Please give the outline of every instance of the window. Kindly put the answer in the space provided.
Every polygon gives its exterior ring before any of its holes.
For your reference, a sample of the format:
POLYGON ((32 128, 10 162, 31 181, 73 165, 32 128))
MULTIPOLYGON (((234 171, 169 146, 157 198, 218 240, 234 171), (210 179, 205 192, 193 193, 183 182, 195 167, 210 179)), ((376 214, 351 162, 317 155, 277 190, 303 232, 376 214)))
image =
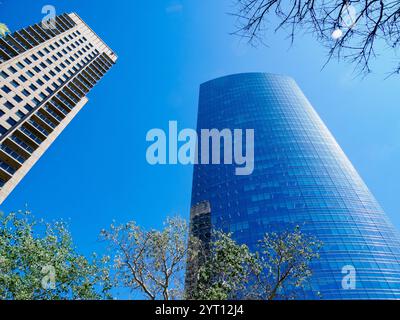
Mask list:
POLYGON ((12 92, 11 91, 11 89, 9 88, 5 85, 1 88, 3 92, 4 91, 6 93, 12 92))
POLYGON ((14 100, 18 103, 22 102, 23 99, 19 96, 17 94, 14 98, 14 100))
POLYGON ((25 58, 24 61, 27 65, 30 65, 32 62, 27 58, 25 58))
POLYGON ((28 90, 25 89, 21 92, 27 97, 30 95, 30 94, 28 90))
POLYGON ((10 110, 14 108, 14 105, 8 101, 4 104, 9 110, 10 108, 10 110))
POLYGON ((6 113, 4 111, 0 109, 0 117, 4 115, 6 113))
POLYGON ((16 81, 14 80, 10 83, 16 88, 20 87, 19 86, 19 83, 16 81))
POLYGON ((8 118, 6 122, 12 126, 16 125, 17 124, 17 120, 16 122, 13 118, 9 117, 11 118, 8 118))
POLYGON ((16 115, 20 118, 24 118, 25 117, 25 113, 21 112, 23 111, 18 110, 16 113, 16 115))
POLYGON ((17 66, 21 69, 24 69, 25 67, 21 62, 17 62, 17 66))
POLYGON ((36 81, 37 83, 38 84, 41 86, 44 85, 44 82, 40 79, 39 79, 36 81))
POLYGON ((0 76, 4 79, 8 78, 8 75, 5 71, 1 71, 0 74, 0 76))
POLYGON ((34 77, 33 71, 32 73, 29 69, 26 73, 29 77, 34 77))
POLYGON ((7 131, 1 124, 0 127, 0 136, 4 135, 7 131))
POLYGON ((28 79, 24 76, 22 74, 19 78, 22 82, 26 82, 27 80, 28 79))
POLYGON ((36 66, 33 68, 34 70, 35 71, 38 73, 40 72, 40 68, 37 66, 36 66))
POLYGON ((33 110, 33 107, 28 104, 23 107, 29 111, 29 112, 33 110))
POLYGON ((40 102, 37 98, 33 98, 32 101, 36 107, 38 104, 40 104, 40 102))
POLYGON ((38 57, 37 56, 33 54, 32 56, 31 56, 34 61, 37 61, 38 59, 38 57))
POLYGON ((50 77, 46 75, 44 75, 43 78, 47 81, 51 80, 50 79, 50 77))
POLYGON ((38 88, 33 84, 32 84, 29 86, 31 90, 36 91, 38 88))
POLYGON ((12 72, 14 74, 18 71, 12 66, 7 69, 12 72))

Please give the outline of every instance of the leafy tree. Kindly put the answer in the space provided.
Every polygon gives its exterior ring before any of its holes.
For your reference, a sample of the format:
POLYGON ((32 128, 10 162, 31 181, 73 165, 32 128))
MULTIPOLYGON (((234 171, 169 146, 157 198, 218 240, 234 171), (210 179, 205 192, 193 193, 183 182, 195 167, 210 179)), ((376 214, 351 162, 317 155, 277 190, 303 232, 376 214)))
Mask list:
POLYGON ((2 37, 6 36, 6 34, 10 32, 10 31, 7 26, 8 25, 3 24, 5 23, 0 23, 0 36, 2 37))
MULTIPOLYGON (((238 18, 238 28, 236 33, 249 39, 252 43, 263 38, 263 31, 270 25, 276 30, 286 29, 292 42, 300 30, 314 34, 329 50, 329 60, 333 57, 343 58, 351 61, 364 72, 370 72, 370 59, 375 57, 377 48, 390 48, 395 53, 400 44, 400 0, 394 0, 383 1, 373 0, 360 1, 356 0, 325 0, 321 1, 307 0, 292 0, 288 1, 276 0, 236 0, 239 9, 235 14, 238 18), (273 19, 274 15, 278 19, 273 19)), ((400 64, 397 57, 393 72, 400 73, 400 64)))
POLYGON ((101 234, 102 238, 109 243, 110 250, 114 253, 116 280, 117 287, 125 287, 136 293, 142 294, 150 300, 170 300, 183 298, 184 272, 190 246, 188 243, 188 226, 185 220, 177 217, 175 218, 168 218, 164 223, 164 227, 162 231, 152 230, 146 230, 139 226, 134 222, 129 222, 122 225, 111 225, 110 230, 103 230, 101 234))
POLYGON ((249 299, 261 300, 290 299, 295 298, 297 293, 304 288, 312 274, 310 263, 319 257, 318 253, 321 243, 313 238, 302 233, 298 227, 293 231, 286 231, 279 233, 267 233, 259 243, 260 252, 252 253, 246 245, 239 245, 231 238, 231 234, 220 232, 214 233, 210 251, 206 262, 199 268, 196 286, 189 298, 204 300, 249 299))
POLYGON ((213 233, 213 240, 210 247, 210 251, 205 263, 201 265, 198 271, 198 277, 195 289, 190 294, 189 298, 199 300, 226 300, 230 298, 238 298, 245 289, 250 277, 252 273, 259 274, 259 267, 256 255, 251 253, 249 249, 246 245, 239 245, 231 238, 231 234, 226 234, 220 231, 213 233))
POLYGON ((279 299, 292 299, 296 298, 298 293, 303 289, 309 279, 312 275, 312 271, 310 265, 312 261, 319 258, 319 253, 322 243, 313 237, 303 234, 298 226, 292 231, 286 231, 279 233, 267 233, 259 243, 260 253, 258 262, 262 271, 256 275, 256 279, 252 282, 253 286, 248 296, 254 299, 270 300, 279 299))
POLYGON ((76 252, 69 232, 65 223, 61 222, 51 223, 36 220, 29 212, 19 212, 6 215, 0 213, 0 300, 62 300, 73 299, 73 300, 110 298, 109 291, 111 287, 107 265, 107 257, 100 260, 94 255, 92 262, 76 252))

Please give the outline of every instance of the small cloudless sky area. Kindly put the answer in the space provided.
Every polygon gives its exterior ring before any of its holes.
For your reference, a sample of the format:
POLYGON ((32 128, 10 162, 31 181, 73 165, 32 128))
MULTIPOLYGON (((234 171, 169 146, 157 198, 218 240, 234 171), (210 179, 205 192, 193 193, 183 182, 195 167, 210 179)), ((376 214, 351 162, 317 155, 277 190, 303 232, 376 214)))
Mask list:
POLYGON ((94 1, 58 0, 2 0, 0 6, 0 22, 6 23, 12 31, 40 21, 43 17, 42 6, 54 5, 58 14, 76 12, 119 56, 118 62, 90 93, 88 103, 3 204, 1 210, 6 212, 28 208, 38 217, 50 220, 68 220, 79 252, 103 251, 103 245, 97 240, 100 230, 110 225, 113 220, 121 223, 133 220, 149 228, 160 228, 165 217, 177 214, 189 217, 192 174, 191 166, 150 166, 146 160, 146 133, 153 128, 168 129, 168 121, 178 121, 179 129, 195 128, 196 122, 199 85, 207 80, 233 73, 260 71, 290 75, 296 80, 321 117, 327 125, 396 226, 400 229, 400 203, 399 199, 400 163, 400 75, 384 80, 395 60, 385 49, 374 65, 374 73, 365 78, 355 77, 352 65, 344 62, 331 61, 323 70, 327 51, 309 35, 299 36, 292 47, 284 33, 267 32, 264 39, 267 45, 254 47, 230 33, 235 30, 235 18, 228 14, 236 10, 233 0, 138 1, 134 0, 94 1))

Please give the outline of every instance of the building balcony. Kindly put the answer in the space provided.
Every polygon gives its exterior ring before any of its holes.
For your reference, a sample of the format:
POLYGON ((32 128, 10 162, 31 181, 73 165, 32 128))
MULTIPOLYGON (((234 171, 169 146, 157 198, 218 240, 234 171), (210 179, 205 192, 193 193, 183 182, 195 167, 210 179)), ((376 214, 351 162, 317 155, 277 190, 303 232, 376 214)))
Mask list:
POLYGON ((46 41, 34 28, 30 26, 31 27, 29 27, 25 30, 40 43, 42 43, 46 41))
POLYGON ((51 132, 52 131, 56 128, 56 124, 55 124, 50 120, 42 113, 38 111, 38 112, 32 115, 32 119, 45 129, 47 132, 51 132))
POLYGON ((16 31, 12 36, 13 40, 20 45, 21 48, 25 51, 26 51, 32 48, 34 46, 17 32, 19 31, 16 31))
POLYGON ((9 163, 12 167, 17 168, 19 168, 26 160, 26 158, 22 156, 14 150, 4 144, 0 144, 0 160, 2 160, 7 163, 9 163))
POLYGON ((10 173, 0 165, 0 181, 1 181, 3 185, 11 179, 13 174, 10 173))
MULTIPOLYGON (((68 111, 62 107, 57 104, 56 101, 52 101, 54 100, 50 101, 49 102, 47 105, 48 108, 57 114, 62 118, 65 118, 66 115, 68 115, 68 111)), ((44 110, 48 111, 47 109, 44 110)))
POLYGON ((43 141, 34 134, 28 129, 26 127, 22 126, 23 127, 18 128, 17 132, 21 133, 21 138, 29 144, 32 148, 37 149, 39 146, 43 141))
POLYGON ((31 118, 27 120, 24 125, 36 136, 41 140, 43 141, 46 139, 50 132, 49 132, 45 129, 39 124, 31 118))
MULTIPOLYGON (((8 164, 1 160, 0 161, 0 169, 4 171, 8 174, 10 175, 10 177, 18 170, 14 168, 8 164)), ((1 151, 0 153, 1 155, 1 151)))
POLYGON ((63 118, 54 111, 47 105, 40 109, 41 112, 57 126, 63 119, 63 118))
POLYGON ((69 101, 58 94, 57 95, 53 97, 54 104, 58 105, 60 108, 64 108, 67 113, 68 113, 73 109, 73 105, 69 101))
POLYGON ((40 44, 40 39, 39 39, 27 31, 27 29, 22 29, 20 32, 28 42, 30 39, 30 43, 32 43, 34 47, 40 44))
POLYGON ((18 50, 16 49, 8 43, 5 39, 6 38, 0 38, 0 44, 3 50, 3 51, 7 52, 7 53, 10 57, 14 57, 19 54, 18 50))
POLYGON ((10 144, 11 145, 13 149, 17 150, 27 158, 36 150, 30 146, 25 142, 21 139, 14 135, 12 135, 6 139, 4 143, 6 144, 10 144))
POLYGON ((81 92, 84 97, 90 90, 78 77, 75 77, 72 82, 73 85, 81 92))
POLYGON ((2 49, 4 48, 0 48, 0 56, 3 60, 4 61, 11 59, 11 57, 7 52, 2 49))

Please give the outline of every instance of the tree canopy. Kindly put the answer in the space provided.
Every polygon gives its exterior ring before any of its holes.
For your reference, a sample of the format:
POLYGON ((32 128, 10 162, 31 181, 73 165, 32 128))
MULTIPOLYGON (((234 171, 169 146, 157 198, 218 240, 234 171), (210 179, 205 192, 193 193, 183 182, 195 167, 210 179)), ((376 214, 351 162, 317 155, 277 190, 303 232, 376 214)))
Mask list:
POLYGON ((107 242, 114 257, 114 268, 117 285, 128 289, 133 292, 139 293, 151 300, 167 300, 182 299, 184 290, 184 274, 189 247, 188 227, 187 222, 183 219, 178 217, 174 218, 168 218, 164 223, 164 227, 161 231, 152 229, 146 230, 132 221, 125 224, 118 225, 112 224, 109 229, 101 232, 102 239, 107 242))
POLYGON ((30 212, 18 212, 7 214, 0 214, 0 300, 62 300, 105 299, 110 298, 109 290, 112 288, 109 279, 109 271, 106 258, 100 260, 95 256, 90 260, 77 253, 66 224, 62 222, 48 223, 36 220, 30 212))
POLYGON ((199 267, 196 286, 189 297, 193 299, 208 300, 247 299, 257 300, 294 299, 305 289, 309 289, 309 281, 312 275, 311 265, 314 260, 319 258, 319 250, 323 243, 302 232, 298 226, 293 230, 287 230, 280 232, 268 232, 258 243, 259 250, 252 253, 247 245, 239 244, 232 239, 232 234, 227 234, 219 231, 214 233, 210 251, 205 263, 199 267))

